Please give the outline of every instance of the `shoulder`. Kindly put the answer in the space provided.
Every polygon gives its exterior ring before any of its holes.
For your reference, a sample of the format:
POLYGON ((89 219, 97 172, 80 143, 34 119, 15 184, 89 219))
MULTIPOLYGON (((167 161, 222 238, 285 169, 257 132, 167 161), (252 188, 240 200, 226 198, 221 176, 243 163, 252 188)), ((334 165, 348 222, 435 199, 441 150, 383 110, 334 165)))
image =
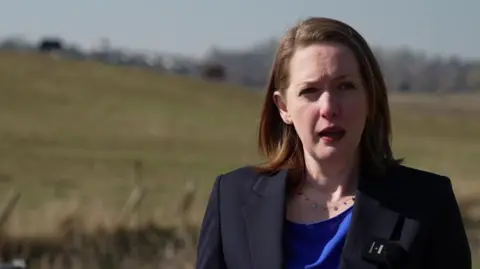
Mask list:
POLYGON ((439 189, 450 188, 451 184, 451 180, 448 176, 433 172, 403 165, 398 165, 387 172, 389 176, 393 181, 394 185, 402 185, 409 188, 418 189, 423 189, 427 188, 431 190, 434 189, 439 189))
POLYGON ((254 166, 245 165, 245 166, 238 167, 234 169, 226 171, 217 176, 217 179, 222 188, 234 188, 240 190, 244 188, 248 188, 254 185, 255 183, 262 175, 254 166))
POLYGON ((252 166, 246 165, 244 166, 238 167, 233 169, 221 172, 217 177, 217 180, 221 181, 223 185, 224 184, 242 184, 239 182, 245 182, 256 181, 254 180, 261 176, 261 174, 252 166))
POLYGON ((245 166, 238 167, 231 170, 228 170, 224 172, 220 175, 222 179, 229 180, 240 178, 249 179, 253 179, 258 177, 261 175, 255 168, 255 167, 249 165, 245 165, 245 166))
POLYGON ((264 178, 264 174, 260 172, 253 166, 242 166, 222 173, 217 176, 216 185, 219 195, 224 204, 236 205, 243 204, 247 203, 249 198, 257 183, 263 181, 260 179, 264 178))
POLYGON ((244 166, 226 172, 218 176, 217 181, 219 185, 219 191, 223 193, 232 194, 232 198, 239 196, 241 197, 252 192, 263 194, 271 192, 276 192, 285 188, 286 178, 286 171, 282 170, 275 172, 261 172, 256 166, 244 166))
POLYGON ((427 211, 431 209, 436 208, 445 202, 455 200, 454 193, 451 180, 448 176, 433 172, 403 165, 399 165, 387 172, 387 181, 389 182, 388 193, 398 198, 398 201, 404 201, 401 203, 411 204, 415 204, 419 209, 425 207, 427 211))

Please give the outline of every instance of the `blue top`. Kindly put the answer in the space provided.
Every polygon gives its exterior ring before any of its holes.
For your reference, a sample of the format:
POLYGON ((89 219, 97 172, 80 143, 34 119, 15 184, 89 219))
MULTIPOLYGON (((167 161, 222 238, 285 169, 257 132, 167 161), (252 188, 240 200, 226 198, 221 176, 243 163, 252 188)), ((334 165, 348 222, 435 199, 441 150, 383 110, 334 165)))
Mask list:
POLYGON ((285 252, 286 269, 335 269, 339 268, 340 258, 343 247, 350 222, 352 210, 353 206, 336 216, 327 220, 310 224, 301 224, 292 222, 287 220, 285 228, 285 252))

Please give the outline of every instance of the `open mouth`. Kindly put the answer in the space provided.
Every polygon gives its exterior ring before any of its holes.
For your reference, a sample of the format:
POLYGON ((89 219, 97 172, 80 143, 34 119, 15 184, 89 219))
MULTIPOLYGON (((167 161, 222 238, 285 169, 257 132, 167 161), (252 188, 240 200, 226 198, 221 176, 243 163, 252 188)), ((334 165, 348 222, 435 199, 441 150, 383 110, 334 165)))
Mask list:
POLYGON ((346 130, 342 128, 337 126, 332 126, 334 127, 329 127, 324 129, 318 133, 318 137, 319 136, 321 140, 328 142, 338 141, 342 139, 345 135, 346 134, 346 130))

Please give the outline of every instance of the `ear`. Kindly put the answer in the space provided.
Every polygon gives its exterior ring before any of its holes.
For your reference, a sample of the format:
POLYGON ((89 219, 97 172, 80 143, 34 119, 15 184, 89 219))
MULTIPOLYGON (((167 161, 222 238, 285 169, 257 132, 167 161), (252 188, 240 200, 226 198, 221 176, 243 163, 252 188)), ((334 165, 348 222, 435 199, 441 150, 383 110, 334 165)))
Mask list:
POLYGON ((290 114, 288 111, 286 103, 284 98, 279 91, 275 91, 272 96, 275 104, 277 107, 279 111, 280 116, 286 125, 287 124, 292 124, 292 122, 290 114))

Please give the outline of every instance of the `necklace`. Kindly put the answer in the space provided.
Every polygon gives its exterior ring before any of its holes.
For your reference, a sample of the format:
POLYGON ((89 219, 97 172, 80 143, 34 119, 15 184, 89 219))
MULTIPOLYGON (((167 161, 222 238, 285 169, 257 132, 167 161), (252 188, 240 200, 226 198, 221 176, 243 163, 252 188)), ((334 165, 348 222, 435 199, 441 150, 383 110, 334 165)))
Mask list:
POLYGON ((306 201, 312 204, 311 205, 312 209, 316 209, 321 208, 325 211, 329 209, 333 209, 334 211, 338 211, 339 207, 339 204, 343 202, 343 205, 347 205, 349 203, 348 202, 352 201, 353 204, 355 200, 355 196, 349 197, 344 198, 330 205, 322 204, 311 199, 303 192, 297 192, 297 195, 303 196, 305 201, 306 201))

